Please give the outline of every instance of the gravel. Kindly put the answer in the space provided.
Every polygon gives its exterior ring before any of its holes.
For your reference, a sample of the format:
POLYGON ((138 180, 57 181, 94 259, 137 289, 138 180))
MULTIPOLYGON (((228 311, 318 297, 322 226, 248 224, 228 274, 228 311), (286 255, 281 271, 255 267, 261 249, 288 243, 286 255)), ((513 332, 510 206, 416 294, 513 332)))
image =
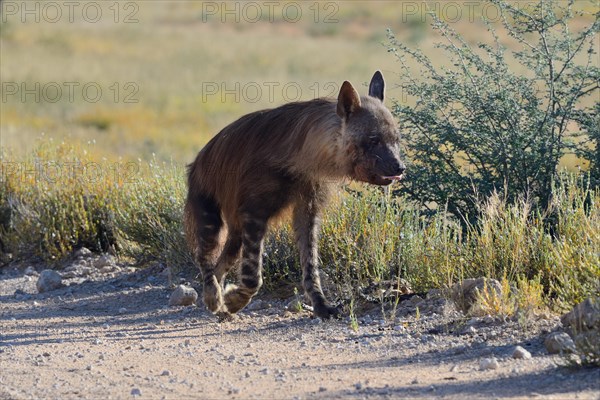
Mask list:
MULTIPOLYGON (((432 398, 462 399, 466 395, 481 398, 527 398, 532 391, 550 398, 598 398, 597 370, 572 370, 561 367, 563 359, 544 352, 544 338, 561 327, 557 315, 529 321, 527 331, 515 320, 487 316, 468 318, 436 292, 411 301, 401 300, 394 310, 394 303, 362 303, 356 317, 362 322, 354 331, 348 319, 324 321, 311 317, 309 310, 298 313, 282 312, 293 299, 257 298, 255 309, 244 310, 232 320, 221 323, 201 305, 183 308, 169 307, 166 303, 172 294, 171 281, 193 282, 193 276, 169 276, 158 263, 143 269, 114 264, 121 270, 104 276, 96 267, 83 281, 75 283, 77 278, 62 279, 71 286, 60 291, 37 294, 35 281, 26 281, 24 270, 29 266, 42 272, 43 264, 0 268, 0 296, 4 296, 0 310, 0 328, 3 338, 0 354, 4 368, 0 377, 0 398, 280 398, 338 397, 376 398, 432 398), (535 355, 535 363, 511 358, 518 353, 535 355), (459 334, 468 326, 475 330, 467 335, 459 334), (415 303, 421 312, 416 314, 415 303)), ((89 267, 98 256, 86 255, 66 266, 89 267)))

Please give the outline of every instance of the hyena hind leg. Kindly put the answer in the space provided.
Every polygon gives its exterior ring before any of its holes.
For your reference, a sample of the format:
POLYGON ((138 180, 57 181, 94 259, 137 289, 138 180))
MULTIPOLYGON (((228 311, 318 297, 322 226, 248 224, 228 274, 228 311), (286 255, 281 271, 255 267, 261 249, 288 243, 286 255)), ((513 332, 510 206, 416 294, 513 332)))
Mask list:
POLYGON ((216 264, 215 271, 214 273, 220 286, 223 287, 224 279, 227 274, 234 266, 240 257, 241 256, 242 238, 241 232, 231 231, 228 234, 227 240, 216 264))
POLYGON ((229 284, 225 291, 224 298, 225 306, 230 313, 235 313, 244 308, 258 291, 262 284, 262 251, 264 235, 266 231, 267 221, 260 219, 252 218, 248 218, 244 225, 242 240, 242 262, 240 270, 239 282, 239 286, 229 284))
POLYGON ((194 239, 196 246, 194 250, 196 261, 198 262, 203 278, 203 300, 208 309, 212 312, 217 312, 223 308, 223 301, 222 290, 218 280, 215 274, 215 266, 212 261, 214 258, 214 253, 218 247, 219 243, 219 235, 223 225, 220 209, 214 200, 210 198, 202 196, 188 198, 186 206, 186 210, 188 221, 185 222, 192 227, 192 232, 187 233, 194 235, 194 239))

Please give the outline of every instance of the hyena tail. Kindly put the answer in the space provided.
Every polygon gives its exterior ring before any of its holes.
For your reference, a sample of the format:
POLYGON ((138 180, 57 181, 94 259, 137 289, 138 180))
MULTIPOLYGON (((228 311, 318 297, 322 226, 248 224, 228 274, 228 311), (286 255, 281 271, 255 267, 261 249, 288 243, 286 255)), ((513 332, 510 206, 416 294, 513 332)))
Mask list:
POLYGON ((213 253, 218 244, 218 236, 223 223, 221 217, 221 210, 214 198, 200 185, 205 179, 205 173, 202 167, 202 159, 199 154, 197 158, 193 163, 189 164, 187 170, 188 192, 184 210, 184 223, 186 238, 189 247, 202 270, 207 267, 213 253))
POLYGON ((215 198, 204 189, 201 183, 206 181, 206 172, 201 169, 202 163, 200 157, 189 167, 188 176, 188 184, 189 188, 185 208, 184 220, 187 240, 201 271, 203 280, 203 300, 209 310, 213 312, 218 312, 224 308, 222 290, 219 280, 215 273, 216 264, 215 260, 220 246, 220 233, 223 227, 223 222, 221 210, 215 198))
POLYGON ((216 202, 212 197, 190 191, 185 206, 185 227, 187 240, 193 252, 195 258, 201 270, 203 279, 203 296, 204 302, 209 310, 213 312, 217 312, 223 309, 223 302, 222 289, 219 280, 215 275, 215 260, 217 251, 219 247, 219 239, 220 233, 223 223, 221 215, 221 211, 216 202))
POLYGON ((186 237, 189 246, 193 253, 195 259, 204 273, 204 269, 210 269, 215 257, 215 252, 219 246, 219 235, 223 225, 220 208, 214 199, 210 196, 190 191, 187 198, 184 211, 184 222, 186 237))

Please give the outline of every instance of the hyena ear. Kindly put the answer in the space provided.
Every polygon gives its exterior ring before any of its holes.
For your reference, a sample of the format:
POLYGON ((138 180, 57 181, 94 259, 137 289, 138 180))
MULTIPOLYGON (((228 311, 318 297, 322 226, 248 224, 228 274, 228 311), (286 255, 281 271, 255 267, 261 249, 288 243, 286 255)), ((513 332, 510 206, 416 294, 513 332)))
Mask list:
POLYGON ((357 92, 349 81, 344 81, 341 88, 338 96, 337 113, 341 118, 346 118, 358 108, 361 106, 360 98, 357 92))
POLYGON ((376 71, 371 80, 369 87, 369 96, 377 98, 384 102, 385 83, 383 76, 380 71, 376 71))

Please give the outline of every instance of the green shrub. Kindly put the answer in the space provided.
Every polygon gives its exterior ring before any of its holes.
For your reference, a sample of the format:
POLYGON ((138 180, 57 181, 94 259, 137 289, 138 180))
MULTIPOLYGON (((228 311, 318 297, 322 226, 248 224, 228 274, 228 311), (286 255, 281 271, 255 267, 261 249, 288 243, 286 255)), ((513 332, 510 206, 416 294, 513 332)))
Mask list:
POLYGON ((62 143, 57 145, 43 142, 30 157, 24 160, 11 160, 3 157, 0 196, 3 219, 0 229, 4 253, 10 253, 19 258, 36 257, 47 260, 59 260, 71 252, 74 248, 86 246, 96 251, 105 251, 116 244, 116 230, 114 218, 114 211, 118 204, 116 200, 118 184, 110 173, 102 176, 96 174, 90 175, 91 165, 98 166, 84 151, 62 143))
POLYGON ((433 27, 444 41, 437 44, 441 62, 451 64, 447 66, 437 65, 420 50, 409 48, 389 33, 389 49, 400 63, 403 90, 415 102, 414 106, 396 103, 393 111, 400 121, 409 160, 410 177, 400 191, 415 200, 439 207, 446 207, 452 214, 471 222, 476 219, 478 198, 486 198, 497 191, 511 204, 523 196, 545 209, 552 196, 552 184, 563 156, 576 151, 590 160, 593 168, 598 169, 598 104, 600 69, 596 63, 600 12, 591 16, 594 22, 583 28, 573 27, 574 1, 542 0, 524 6, 502 0, 486 0, 501 10, 503 28, 518 50, 508 51, 492 24, 485 20, 492 44, 481 43, 475 48, 435 15, 431 15, 433 27), (512 68, 513 60, 518 61, 518 68, 512 68))
POLYGON ((119 192, 118 201, 119 205, 116 219, 122 239, 123 254, 132 257, 140 263, 157 260, 178 270, 188 267, 193 264, 193 259, 187 248, 183 230, 183 206, 186 192, 185 173, 184 169, 175 165, 159 164, 153 161, 141 168, 138 178, 129 183, 123 190, 119 192))

